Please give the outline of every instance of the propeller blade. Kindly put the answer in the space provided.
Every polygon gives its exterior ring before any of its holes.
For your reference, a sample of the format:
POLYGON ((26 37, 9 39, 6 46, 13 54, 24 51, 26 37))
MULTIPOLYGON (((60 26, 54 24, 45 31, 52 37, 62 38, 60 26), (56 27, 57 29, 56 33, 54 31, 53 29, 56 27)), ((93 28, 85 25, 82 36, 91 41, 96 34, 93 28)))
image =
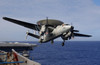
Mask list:
POLYGON ((68 38, 70 41, 71 37, 71 36, 69 36, 68 38))
POLYGON ((72 33, 70 34, 69 39, 75 38, 74 37, 74 33, 73 35, 74 30, 74 26, 71 26, 70 32, 72 33))
POLYGON ((48 17, 46 17, 46 25, 48 25, 48 17))
POLYGON ((74 37, 74 34, 72 33, 71 39, 75 38, 74 37))
POLYGON ((72 30, 75 32, 79 32, 79 30, 72 30))
POLYGON ((71 26, 73 26, 73 23, 71 21, 71 26))
POLYGON ((26 33, 26 35, 25 39, 27 39, 29 31, 29 29, 26 33))
POLYGON ((45 34, 49 34, 48 25, 48 17, 46 17, 46 23, 45 28, 46 26, 45 34))

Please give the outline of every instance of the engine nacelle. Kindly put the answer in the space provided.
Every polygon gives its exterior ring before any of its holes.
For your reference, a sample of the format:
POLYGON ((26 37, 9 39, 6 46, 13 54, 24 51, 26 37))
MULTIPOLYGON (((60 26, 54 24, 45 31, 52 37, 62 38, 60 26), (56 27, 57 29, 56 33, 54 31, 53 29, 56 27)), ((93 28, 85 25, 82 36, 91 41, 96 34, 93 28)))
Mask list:
POLYGON ((69 31, 68 33, 64 33, 62 36, 63 39, 66 40, 71 39, 71 32, 69 31))

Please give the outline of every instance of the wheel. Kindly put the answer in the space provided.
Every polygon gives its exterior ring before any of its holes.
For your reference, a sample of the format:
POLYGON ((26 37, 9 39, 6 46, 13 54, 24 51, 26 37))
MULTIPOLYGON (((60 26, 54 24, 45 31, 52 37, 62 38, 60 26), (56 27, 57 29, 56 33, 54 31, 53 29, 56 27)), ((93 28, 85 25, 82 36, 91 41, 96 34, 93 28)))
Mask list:
POLYGON ((64 42, 63 41, 62 46, 64 46, 64 42))
POLYGON ((51 40, 51 44, 55 43, 53 42, 55 41, 51 40))

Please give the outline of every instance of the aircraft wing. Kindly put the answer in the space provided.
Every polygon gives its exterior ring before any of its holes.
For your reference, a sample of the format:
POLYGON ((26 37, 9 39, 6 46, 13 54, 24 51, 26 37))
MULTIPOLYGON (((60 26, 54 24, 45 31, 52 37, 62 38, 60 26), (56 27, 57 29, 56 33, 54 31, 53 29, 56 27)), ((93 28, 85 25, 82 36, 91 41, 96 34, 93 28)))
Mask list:
POLYGON ((26 22, 14 19, 6 17, 3 17, 3 19, 16 24, 29 28, 37 31, 40 31, 40 27, 41 29, 40 25, 38 25, 26 22))
POLYGON ((74 33, 74 36, 81 37, 91 37, 91 35, 82 34, 78 33, 74 33))
POLYGON ((40 36, 30 33, 28 33, 28 35, 34 37, 38 39, 40 38, 40 36))

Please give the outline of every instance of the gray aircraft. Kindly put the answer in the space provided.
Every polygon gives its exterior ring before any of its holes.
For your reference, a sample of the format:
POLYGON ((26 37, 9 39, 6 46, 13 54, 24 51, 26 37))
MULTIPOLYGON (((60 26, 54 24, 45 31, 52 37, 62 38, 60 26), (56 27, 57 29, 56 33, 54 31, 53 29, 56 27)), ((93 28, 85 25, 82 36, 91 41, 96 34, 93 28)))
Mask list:
POLYGON ((54 38, 55 39, 59 37, 61 37, 63 39, 62 46, 64 46, 64 44, 65 40, 69 40, 75 37, 91 37, 91 35, 81 34, 76 32, 80 32, 78 30, 74 30, 74 26, 68 24, 64 24, 63 22, 58 20, 50 19, 46 18, 48 19, 38 21, 37 24, 34 24, 22 21, 10 18, 6 17, 3 17, 3 19, 16 24, 23 26, 28 28, 39 32, 39 34, 35 34, 31 33, 28 31, 26 34, 28 35, 36 38, 39 39, 40 44, 41 43, 49 42, 50 40, 52 44, 54 42, 54 38))

